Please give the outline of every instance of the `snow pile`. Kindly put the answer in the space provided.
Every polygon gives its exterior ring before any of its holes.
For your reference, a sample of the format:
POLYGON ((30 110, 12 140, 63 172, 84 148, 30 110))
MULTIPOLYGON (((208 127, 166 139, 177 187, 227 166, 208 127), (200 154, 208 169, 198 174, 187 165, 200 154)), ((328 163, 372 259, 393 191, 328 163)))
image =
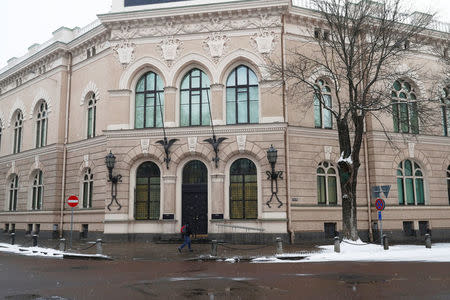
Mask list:
POLYGON ((0 243, 0 252, 5 252, 23 255, 30 256, 51 257, 58 258, 62 258, 64 253, 58 250, 52 249, 53 248, 31 247, 25 247, 18 245, 13 245, 2 243, 0 243))
POLYGON ((340 158, 338 159, 338 163, 341 162, 345 162, 349 164, 350 165, 354 164, 353 163, 352 159, 351 158, 351 154, 346 158, 344 158, 344 151, 342 151, 341 154, 340 158))
MULTIPOLYGON (((424 245, 404 245, 390 246, 388 250, 384 250, 381 245, 371 244, 366 244, 360 241, 347 241, 341 243, 340 247, 341 253, 334 253, 334 245, 320 246, 320 251, 316 253, 298 254, 297 257, 304 256, 304 259, 295 259, 290 260, 288 256, 283 255, 282 260, 280 256, 261 257, 251 261, 255 263, 268 263, 319 262, 350 261, 385 262, 411 261, 432 262, 450 262, 450 243, 443 243, 433 244, 431 249, 427 249, 424 245)), ((296 255, 290 254, 294 257, 296 255)))

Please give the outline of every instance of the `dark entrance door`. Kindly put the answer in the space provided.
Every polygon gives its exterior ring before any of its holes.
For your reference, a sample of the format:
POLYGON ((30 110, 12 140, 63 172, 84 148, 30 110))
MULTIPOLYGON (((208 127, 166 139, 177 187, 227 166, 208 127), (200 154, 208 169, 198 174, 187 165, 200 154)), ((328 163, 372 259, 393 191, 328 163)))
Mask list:
POLYGON ((207 225, 208 220, 207 216, 208 208, 207 200, 208 196, 207 191, 207 181, 208 175, 206 166, 201 161, 195 160, 186 164, 183 170, 182 197, 182 224, 186 224, 189 223, 194 234, 207 234, 207 225))

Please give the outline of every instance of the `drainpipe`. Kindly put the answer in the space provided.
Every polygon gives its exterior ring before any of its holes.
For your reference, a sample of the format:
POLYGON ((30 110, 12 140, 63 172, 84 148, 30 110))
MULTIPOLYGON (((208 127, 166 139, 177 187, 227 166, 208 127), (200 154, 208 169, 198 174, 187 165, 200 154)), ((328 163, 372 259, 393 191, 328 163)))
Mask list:
POLYGON ((282 14, 281 19, 282 17, 281 42, 281 48, 282 70, 282 91, 283 113, 283 118, 286 125, 286 129, 284 133, 285 163, 285 168, 286 172, 285 177, 287 194, 286 192, 286 205, 287 227, 287 231, 289 234, 291 244, 294 244, 295 235, 292 229, 291 217, 290 196, 290 173, 289 154, 288 118, 286 100, 286 86, 284 78, 285 54, 285 40, 284 42, 285 34, 285 14, 282 14))
POLYGON ((59 234, 61 239, 63 236, 63 227, 65 196, 66 176, 67 154, 68 133, 69 127, 70 98, 71 92, 71 87, 72 65, 72 53, 68 51, 69 59, 67 69, 67 81, 66 100, 65 123, 65 128, 63 148, 63 159, 62 182, 61 197, 60 220, 60 230, 59 234))
POLYGON ((370 185, 369 164, 369 158, 367 140, 367 119, 365 119, 364 128, 364 134, 363 138, 364 146, 365 168, 366 191, 368 214, 369 234, 369 238, 370 242, 373 242, 372 220, 371 215, 371 202, 370 185))

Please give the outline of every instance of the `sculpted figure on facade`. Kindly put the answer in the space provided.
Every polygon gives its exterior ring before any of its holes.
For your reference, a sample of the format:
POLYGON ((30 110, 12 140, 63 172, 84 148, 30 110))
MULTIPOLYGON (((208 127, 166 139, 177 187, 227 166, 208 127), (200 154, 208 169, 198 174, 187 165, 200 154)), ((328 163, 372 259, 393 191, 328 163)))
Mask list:
POLYGON ((113 50, 115 55, 124 68, 125 68, 133 61, 134 57, 134 52, 135 44, 129 41, 136 36, 137 30, 133 29, 128 25, 122 25, 120 30, 113 31, 112 35, 112 39, 117 41, 113 47, 113 50))

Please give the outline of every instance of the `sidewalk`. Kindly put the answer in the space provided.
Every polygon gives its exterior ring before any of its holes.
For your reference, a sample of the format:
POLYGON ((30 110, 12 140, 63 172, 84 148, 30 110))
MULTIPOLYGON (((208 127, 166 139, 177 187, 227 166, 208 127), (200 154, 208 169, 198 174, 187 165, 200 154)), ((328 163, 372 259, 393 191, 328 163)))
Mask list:
MULTIPOLYGON (((135 261, 181 261, 193 259, 203 256, 209 256, 211 253, 211 243, 192 243, 193 252, 189 252, 186 246, 180 255, 176 248, 182 244, 170 243, 144 242, 125 242, 113 241, 102 244, 102 254, 109 256, 116 260, 135 261)), ((219 243, 217 247, 217 257, 222 259, 238 257, 243 258, 266 256, 276 254, 276 246, 274 241, 272 244, 260 245, 244 245, 225 243, 219 243)), ((66 243, 66 251, 84 254, 96 254, 96 249, 95 240, 73 241, 71 250, 69 250, 69 241, 67 238, 66 243)), ((314 246, 298 245, 292 245, 283 243, 283 253, 291 253, 318 250, 314 246)), ((59 249, 59 240, 51 239, 38 239, 38 246, 48 248, 59 249)), ((15 244, 27 247, 31 246, 31 237, 22 237, 17 239, 15 244)), ((0 242, 7 243, 11 243, 7 236, 2 236, 0 242)))

